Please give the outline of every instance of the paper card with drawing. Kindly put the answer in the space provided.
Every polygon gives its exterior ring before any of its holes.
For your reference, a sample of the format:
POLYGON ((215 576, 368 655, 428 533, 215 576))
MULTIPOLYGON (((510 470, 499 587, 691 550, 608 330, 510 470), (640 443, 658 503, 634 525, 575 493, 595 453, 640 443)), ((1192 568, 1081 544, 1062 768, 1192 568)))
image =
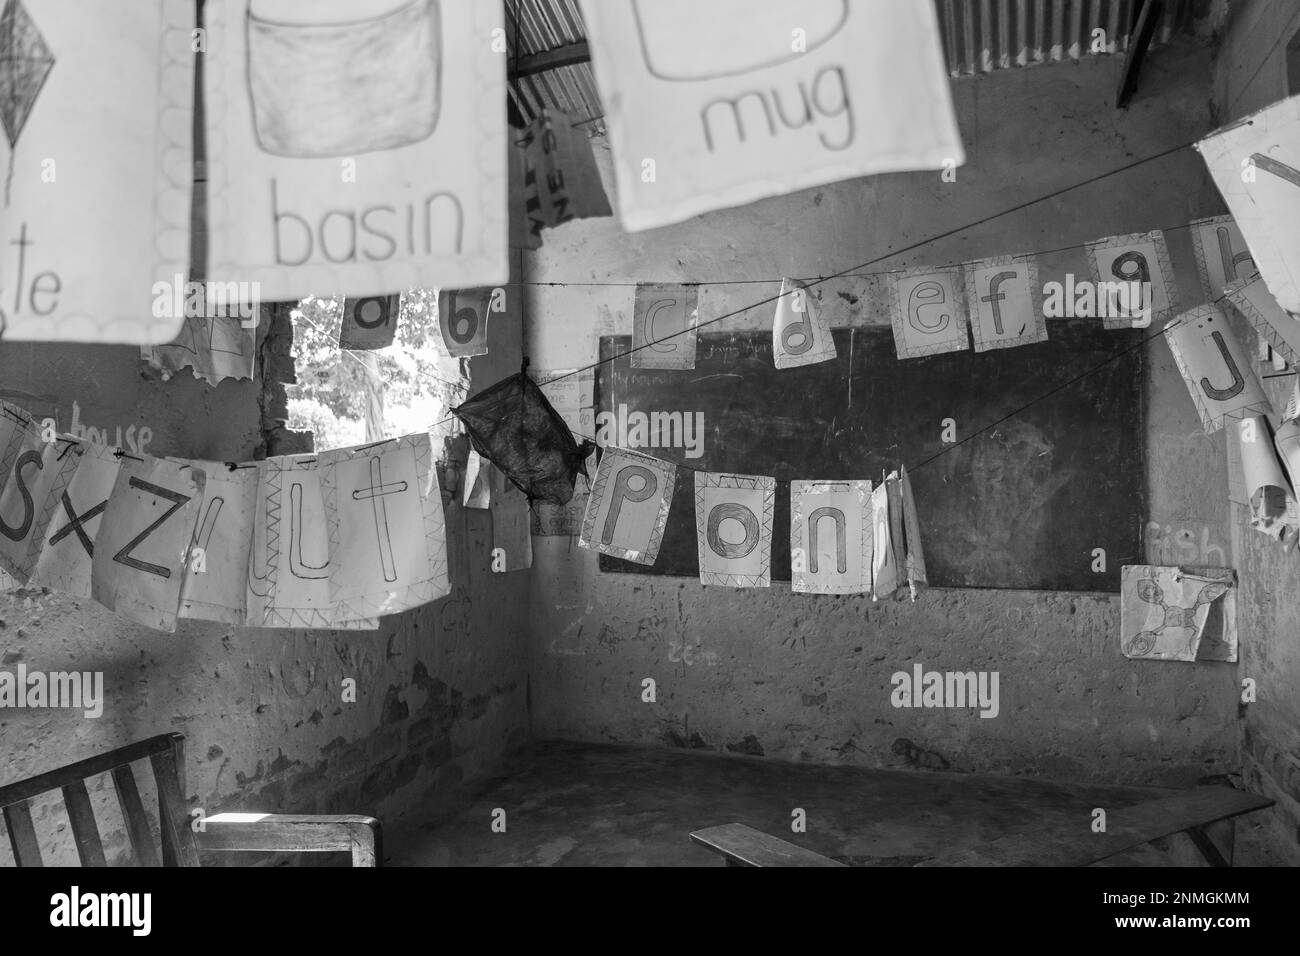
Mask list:
POLYGON ((1212 133, 1196 144, 1234 219, 1267 286, 1284 310, 1300 315, 1300 233, 1295 224, 1300 221, 1300 95, 1294 95, 1212 133))
POLYGON ((1230 328, 1224 312, 1216 305, 1203 305, 1184 313, 1166 327, 1163 333, 1198 411, 1206 432, 1211 433, 1220 429, 1227 418, 1238 419, 1272 412, 1271 404, 1265 394, 1247 355, 1230 328))
POLYGON ((173 340, 183 317, 155 299, 154 286, 183 280, 189 269, 194 54, 190 46, 195 13, 194 4, 147 0, 124 4, 89 4, 75 0, 4 0, 0 14, 0 175, 0 287, 7 291, 0 312, 0 332, 6 340, 48 340, 149 344, 173 340))
POLYGON ((1230 283, 1248 279, 1257 272, 1257 268, 1243 236, 1230 214, 1194 220, 1189 225, 1202 290, 1208 300, 1212 301, 1219 298, 1230 283))
POLYGON ((1230 569, 1190 567, 1186 568, 1140 565, 1124 565, 1121 574, 1121 652, 1128 659, 1186 661, 1207 660, 1233 662, 1237 661, 1237 642, 1235 572, 1230 569))
POLYGON ((769 587, 775 492, 775 481, 772 477, 695 472, 695 495, 699 572, 701 583, 739 588, 769 587))
POLYGON ((200 619, 242 626, 247 619, 247 578, 258 486, 259 468, 251 465, 239 465, 233 470, 221 462, 194 461, 194 465, 205 473, 204 491, 195 522, 188 569, 182 590, 179 617, 200 619))
POLYGON ((214 386, 226 378, 252 379, 255 366, 257 325, 269 319, 269 307, 258 304, 249 320, 237 316, 187 316, 176 338, 168 344, 142 348, 143 359, 172 375, 189 367, 194 377, 202 379, 214 386))
POLYGON ((915 601, 920 591, 925 590, 928 586, 928 579, 920 531, 920 523, 910 478, 905 467, 901 467, 897 477, 903 515, 904 545, 904 565, 903 572, 908 582, 911 600, 915 601))
POLYGON ((335 619, 348 620, 391 614, 436 600, 450 592, 443 505, 428 434, 416 434, 368 446, 320 453, 317 463, 329 536, 332 569, 329 579, 329 594, 336 607, 335 619))
POLYGON ((1097 297, 1097 311, 1103 318, 1103 327, 1109 329, 1144 328, 1173 314, 1179 307, 1177 286, 1163 232, 1156 230, 1146 233, 1110 237, 1085 244, 1097 297))
POLYGON ((793 480, 790 493, 792 590, 799 592, 849 594, 870 592, 873 546, 871 497, 871 482, 866 480, 835 481, 793 480))
POLYGON ((197 516, 203 492, 205 473, 193 465, 161 459, 124 456, 96 538, 91 577, 92 597, 103 606, 128 619, 163 631, 174 631, 197 516))
POLYGON ((58 590, 77 597, 91 598, 91 572, 97 537, 102 525, 102 518, 114 488, 121 462, 112 449, 82 442, 77 468, 60 496, 48 525, 44 543, 31 578, 31 585, 58 590))
POLYGON ((373 350, 382 349, 392 345, 395 339, 401 306, 401 294, 344 298, 343 304, 339 348, 351 350, 373 350))
POLYGON ((634 298, 631 368, 679 369, 695 369, 697 347, 698 291, 696 287, 670 284, 642 283, 637 285, 634 298))
POLYGON ((462 507, 483 510, 490 508, 492 499, 492 484, 490 477, 494 470, 491 463, 472 448, 468 452, 462 487, 462 507))
POLYGON ((676 467, 672 464, 635 451, 610 447, 602 455, 589 495, 581 529, 579 546, 640 564, 653 565, 656 561, 670 509, 676 482, 676 467))
POLYGON ((1226 300, 1242 315, 1249 320, 1261 339, 1294 365, 1300 362, 1300 318, 1291 315, 1280 307, 1261 277, 1256 276, 1250 279, 1236 281, 1225 287, 1226 300))
POLYGON ((596 0, 583 3, 595 72, 610 129, 621 218, 625 230, 638 231, 681 221, 696 215, 839 180, 901 170, 954 168, 964 162, 933 5, 870 0, 711 0, 596 0))
POLYGON ((830 328, 822 316, 814 293, 804 283, 783 278, 775 313, 773 331, 773 354, 776 368, 783 369, 809 365, 834 360, 837 352, 830 328))
POLYGON ((1038 268, 1036 258, 1004 256, 964 263, 963 268, 966 298, 975 351, 979 352, 1046 341, 1048 334, 1042 306, 1042 289, 1038 280, 1038 268))
POLYGON ((933 268, 923 267, 890 274, 885 278, 897 355, 902 359, 969 349, 964 285, 960 268, 933 268))
POLYGON ((438 297, 438 324, 444 343, 450 355, 460 357, 470 357, 487 353, 487 328, 490 314, 494 309, 495 289, 441 290, 438 297))
POLYGON ((33 573, 45 540, 46 529, 78 464, 83 448, 81 443, 46 429, 25 411, 7 403, 0 403, 0 567, 20 583, 26 583, 33 573))
POLYGON ((416 287, 473 287, 507 282, 505 56, 493 46, 494 31, 503 29, 503 7, 489 0, 211 0, 206 5, 205 97, 209 159, 209 279, 258 283, 263 301, 291 301, 326 290, 348 296, 373 296, 416 287))
POLYGON ((899 586, 899 563, 894 547, 890 511, 889 495, 886 482, 882 482, 872 490, 871 497, 873 544, 872 577, 872 596, 875 601, 892 596, 899 586))

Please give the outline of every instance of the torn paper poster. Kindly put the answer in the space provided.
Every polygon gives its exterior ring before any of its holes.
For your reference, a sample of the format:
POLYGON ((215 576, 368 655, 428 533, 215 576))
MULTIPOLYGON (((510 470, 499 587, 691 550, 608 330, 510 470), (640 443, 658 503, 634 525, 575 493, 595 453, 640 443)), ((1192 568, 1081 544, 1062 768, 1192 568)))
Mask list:
POLYGON ((960 268, 930 268, 926 267, 891 273, 886 277, 894 336, 898 357, 903 359, 968 349, 967 320, 964 285, 960 268))
POLYGON ((835 181, 900 170, 954 168, 964 163, 935 12, 931 4, 901 4, 880 0, 810 0, 796 5, 784 0, 599 0, 582 4, 596 73, 610 131, 622 224, 626 230, 637 231, 678 222, 700 214, 835 181))
POLYGON ((91 580, 92 597, 105 607, 130 620, 164 631, 174 632, 195 524, 204 488, 204 472, 192 464, 147 457, 123 456, 95 543, 91 580))
POLYGON ((326 290, 348 296, 366 296, 419 287, 471 287, 505 283, 508 277, 505 82, 506 58, 491 40, 503 30, 503 7, 488 0, 366 0, 327 4, 290 0, 213 0, 204 6, 207 48, 204 71, 208 151, 209 279, 257 282, 264 301, 293 301, 326 290))
POLYGON ((770 586, 770 564, 775 492, 775 480, 770 477, 695 472, 695 496, 699 573, 702 584, 745 588, 770 586))
POLYGON ((790 493, 792 590, 799 592, 842 594, 869 593, 871 589, 873 538, 871 502, 871 482, 866 480, 837 481, 793 480, 790 493))
POLYGON ((1036 258, 1003 256, 965 263, 962 268, 965 279, 965 293, 975 351, 979 352, 1046 341, 1048 334, 1042 306, 1042 288, 1039 283, 1036 258))
POLYGON ((1195 220, 1189 224, 1201 286, 1207 300, 1213 301, 1219 298, 1230 283, 1250 278, 1257 272, 1257 268, 1239 228, 1229 214, 1195 220))
POLYGON ((1196 145, 1244 238, 1263 279, 1283 309, 1300 314, 1300 230, 1295 229, 1300 217, 1300 96, 1292 96, 1214 132, 1196 145))
POLYGON ((589 492, 585 491, 575 491, 573 498, 566 504, 561 505, 545 500, 537 500, 532 503, 531 532, 537 536, 577 536, 581 534, 582 524, 586 510, 589 492))
POLYGON ((438 325, 449 355, 460 357, 470 357, 487 353, 487 327, 491 311, 502 311, 504 306, 498 308, 496 302, 498 290, 487 288, 479 289, 441 290, 438 297, 438 325))
POLYGON ((26 411, 0 401, 0 567, 21 583, 26 583, 32 575, 45 540, 47 527, 78 464, 83 448, 82 443, 56 433, 51 422, 38 423, 26 411))
POLYGON ((678 369, 694 369, 696 360, 698 311, 696 286, 642 283, 636 286, 634 302, 631 361, 631 368, 678 369))
POLYGON ((610 447, 602 457, 596 471, 581 529, 580 546, 640 564, 651 565, 655 563, 668 517, 676 482, 676 465, 638 452, 610 447))
POLYGON ((1221 428, 1226 418, 1238 419, 1270 413, 1272 409, 1246 354, 1232 332, 1224 312, 1216 305, 1207 304, 1185 312, 1165 328, 1164 335, 1199 413, 1206 432, 1211 433, 1221 428))
POLYGON ((226 378, 252 379, 255 366, 257 325, 270 319, 270 306, 258 304, 251 320, 246 320, 237 315, 211 316, 187 316, 176 338, 167 344, 142 347, 142 359, 165 372, 167 377, 190 367, 194 377, 202 379, 214 386, 226 378))
POLYGON ((602 184, 591 145, 584 128, 576 127, 573 118, 558 110, 544 108, 516 141, 523 148, 525 160, 525 186, 529 193, 523 209, 529 231, 540 240, 540 231, 575 219, 612 216, 612 212, 602 184))
POLYGON ((54 507, 44 543, 31 578, 31 585, 62 591, 75 597, 90 598, 92 565, 98 532, 118 475, 121 460, 114 451, 83 441, 77 467, 54 507))
POLYGON ((1193 661, 1199 660, 1237 661, 1237 639, 1235 593, 1235 574, 1231 569, 1169 567, 1142 565, 1124 565, 1121 579, 1121 652, 1129 659, 1193 661))
POLYGON ((78 0, 5 0, 0 6, 0 143, 0 287, 7 291, 0 309, 0 336, 7 340, 49 340, 149 344, 173 340, 183 318, 151 290, 181 280, 189 268, 194 53, 190 47, 195 5, 152 0, 124 5, 83 3, 78 0))
POLYGON ((1085 244, 1097 297, 1105 300, 1097 303, 1106 329, 1144 328, 1173 314, 1179 307, 1177 285, 1163 231, 1156 230, 1146 233, 1110 237, 1085 244), (1141 302, 1136 304, 1130 288, 1138 291, 1141 302))
POLYGON ((773 352, 775 368, 782 369, 804 366, 834 360, 836 356, 836 347, 829 327, 822 317, 814 293, 801 282, 783 278, 775 313, 773 329, 773 352))
POLYGON ((352 620, 391 614, 437 600, 450 592, 443 505, 428 434, 416 434, 365 446, 320 453, 317 463, 329 536, 332 569, 329 579, 329 595, 336 606, 335 619, 352 620))
POLYGON ((357 350, 373 350, 382 349, 392 345, 395 339, 401 307, 401 294, 343 298, 342 319, 339 344, 340 349, 357 350))
POLYGON ((1282 355, 1286 361, 1295 364, 1300 361, 1300 318, 1291 315, 1281 308, 1262 279, 1257 276, 1250 279, 1233 282, 1224 289, 1227 301, 1253 325, 1261 340, 1282 355))
POLYGON ((492 498, 492 485, 491 480, 492 464, 471 448, 468 453, 463 482, 462 506, 467 508, 482 509, 490 509, 492 498))
POLYGON ((920 525, 913 492, 909 477, 905 467, 901 467, 896 479, 899 489, 903 515, 904 547, 903 572, 908 583, 911 600, 915 601, 920 591, 928 588, 928 578, 920 532, 920 525))
POLYGON ((595 431, 594 404, 594 369, 588 368, 578 370, 570 369, 539 372, 538 384, 543 393, 571 431, 580 436, 592 436, 595 431))
POLYGON ((499 556, 502 563, 500 570, 507 572, 526 569, 532 566, 531 516, 527 497, 512 484, 497 470, 493 468, 491 477, 492 489, 491 509, 493 525, 493 568, 499 556))
POLYGON ((221 462, 195 461, 194 466, 204 472, 203 496, 195 521, 187 572, 182 589, 179 617, 213 621, 242 626, 247 619, 247 578, 258 486, 258 468, 253 465, 236 465, 233 469, 221 462))
POLYGON ((1289 484, 1283 472, 1269 427, 1267 419, 1262 416, 1249 416, 1236 423, 1239 431, 1244 490, 1251 509, 1251 525, 1257 530, 1278 538, 1284 533, 1287 522, 1289 484))
POLYGON ((899 564, 894 548, 887 483, 883 482, 874 488, 871 494, 873 540, 872 589, 873 601, 892 596, 899 586, 899 564))

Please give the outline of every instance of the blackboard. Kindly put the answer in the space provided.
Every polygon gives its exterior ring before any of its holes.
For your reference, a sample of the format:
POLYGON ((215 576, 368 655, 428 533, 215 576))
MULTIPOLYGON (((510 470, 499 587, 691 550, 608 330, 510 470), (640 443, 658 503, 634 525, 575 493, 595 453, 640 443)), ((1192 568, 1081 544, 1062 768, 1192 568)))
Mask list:
MULTIPOLYGON (((789 581, 789 479, 880 479, 883 471, 907 465, 917 503, 929 581, 934 586, 1118 592, 1121 565, 1141 562, 1146 505, 1145 420, 1141 332, 1104 329, 1096 320, 1049 321, 1049 341, 1015 348, 898 360, 889 326, 834 330, 837 360, 781 371, 773 366, 771 332, 700 333, 695 370, 631 369, 628 336, 602 337, 595 386, 598 441, 635 447, 664 460, 708 471, 777 477, 771 579, 789 581), (685 446, 702 414, 702 444, 693 450, 685 446), (636 412, 661 414, 640 436, 636 412), (956 442, 944 442, 944 420, 953 419, 956 442)), ((652 568, 601 555, 603 571, 697 576, 694 475, 681 467, 662 547, 652 568)))

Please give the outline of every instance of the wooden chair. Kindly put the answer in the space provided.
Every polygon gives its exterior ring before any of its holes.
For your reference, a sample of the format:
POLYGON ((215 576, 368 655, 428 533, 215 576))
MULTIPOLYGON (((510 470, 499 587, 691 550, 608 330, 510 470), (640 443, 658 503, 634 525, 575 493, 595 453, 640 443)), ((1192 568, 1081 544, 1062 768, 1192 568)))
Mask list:
POLYGON ((94 867, 107 866, 85 779, 110 772, 130 843, 133 866, 159 866, 159 856, 130 763, 148 758, 151 764, 159 797, 161 860, 163 866, 200 866, 199 851, 350 852, 353 866, 377 867, 382 863, 381 823, 373 817, 354 815, 299 815, 224 813, 205 817, 202 832, 195 834, 182 796, 183 734, 173 733, 160 735, 0 788, 0 806, 18 867, 43 866, 28 802, 42 794, 60 789, 81 864, 94 867))

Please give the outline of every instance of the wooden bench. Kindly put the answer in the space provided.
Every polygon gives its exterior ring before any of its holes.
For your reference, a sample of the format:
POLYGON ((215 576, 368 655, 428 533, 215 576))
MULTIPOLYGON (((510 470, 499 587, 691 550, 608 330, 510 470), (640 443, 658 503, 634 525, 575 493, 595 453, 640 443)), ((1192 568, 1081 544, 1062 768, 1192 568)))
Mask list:
POLYGON ((740 823, 733 823, 703 829, 688 834, 692 841, 722 855, 727 866, 770 867, 837 867, 845 865, 740 823))
POLYGON ((377 867, 382 863, 381 823, 372 817, 355 815, 302 815, 223 813, 203 818, 202 831, 194 834, 182 793, 183 735, 173 732, 135 743, 0 788, 0 806, 18 867, 43 866, 30 808, 31 799, 55 790, 61 791, 81 865, 95 868, 107 865, 85 780, 103 773, 110 773, 128 837, 131 865, 152 866, 164 866, 200 866, 199 851, 350 852, 353 866, 377 867), (159 804, 160 847, 156 845, 130 763, 148 758, 155 780, 159 804))

